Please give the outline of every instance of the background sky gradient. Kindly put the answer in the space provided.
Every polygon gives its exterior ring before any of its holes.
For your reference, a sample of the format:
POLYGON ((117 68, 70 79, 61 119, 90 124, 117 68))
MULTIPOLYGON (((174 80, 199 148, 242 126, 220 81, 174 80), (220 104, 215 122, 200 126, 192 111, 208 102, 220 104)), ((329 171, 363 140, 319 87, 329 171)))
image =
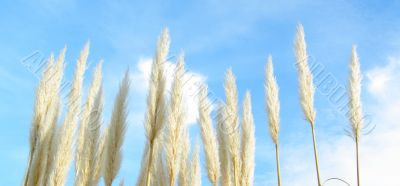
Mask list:
MULTIPOLYGON (((95 2, 71 0, 41 0, 37 1, 3 0, 0 4, 0 185, 19 185, 23 178, 27 162, 29 133, 38 74, 26 66, 33 59, 45 59, 53 52, 57 53, 66 45, 68 49, 65 81, 70 81, 79 52, 88 40, 91 44, 88 73, 85 80, 87 89, 95 63, 104 58, 105 125, 109 121, 113 100, 126 67, 131 68, 132 85, 129 110, 129 125, 123 148, 123 161, 118 180, 123 179, 127 185, 134 185, 140 166, 144 140, 143 124, 148 71, 157 38, 163 28, 168 27, 172 37, 171 62, 180 51, 185 50, 186 68, 195 78, 192 83, 205 81, 215 97, 223 98, 223 81, 226 70, 231 67, 237 78, 240 102, 242 101, 246 90, 251 91, 256 128, 256 157, 255 186, 276 185, 274 150, 268 131, 264 100, 264 69, 268 54, 273 55, 275 71, 280 88, 281 108, 281 133, 280 137, 281 151, 282 181, 283 185, 297 186, 316 185, 315 170, 313 159, 311 131, 301 111, 297 87, 297 76, 293 46, 296 25, 301 22, 304 26, 310 61, 317 67, 315 81, 318 86, 315 100, 317 113, 316 128, 320 159, 321 172, 323 180, 333 177, 339 177, 355 185, 355 167, 354 142, 346 134, 349 123, 345 115, 347 109, 341 110, 346 100, 336 101, 336 91, 346 93, 349 60, 352 45, 357 44, 364 78, 362 97, 365 112, 368 116, 369 128, 375 130, 361 138, 361 178, 363 186, 398 186, 398 170, 400 166, 400 101, 400 8, 400 1, 353 1, 347 0, 329 1, 296 0, 280 1, 245 0, 239 1, 149 1, 145 2, 121 0, 115 1, 100 0, 95 2)), ((196 114, 192 115, 190 129, 193 142, 199 135, 196 114)), ((202 157, 203 184, 208 185, 205 170, 205 162, 202 157)), ((196 101, 192 99, 190 103, 190 110, 196 107, 196 101)), ((336 181, 325 185, 341 185, 336 181)))

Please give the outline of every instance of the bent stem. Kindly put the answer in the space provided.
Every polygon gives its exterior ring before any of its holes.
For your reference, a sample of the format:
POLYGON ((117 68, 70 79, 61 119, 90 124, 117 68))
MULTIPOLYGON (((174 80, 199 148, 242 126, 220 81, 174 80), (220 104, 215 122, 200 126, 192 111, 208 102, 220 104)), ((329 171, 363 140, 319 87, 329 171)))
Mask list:
POLYGON ((148 168, 147 174, 147 178, 146 185, 149 186, 151 185, 151 172, 152 164, 153 148, 153 142, 151 142, 149 146, 150 146, 150 150, 149 148, 150 151, 148 163, 147 169, 148 168))
POLYGON ((175 179, 172 177, 171 176, 170 182, 170 186, 175 186, 176 184, 175 183, 175 179))
POLYGON ((314 124, 311 125, 312 132, 313 142, 314 154, 315 158, 316 170, 317 174, 318 186, 321 186, 320 175, 319 169, 318 156, 317 149, 316 140, 314 128, 314 124))
POLYGON ((31 154, 29 157, 29 161, 27 170, 24 180, 24 184, 22 185, 27 186, 28 184, 28 180, 31 167, 32 161, 31 154))
POLYGON ((233 161, 233 165, 234 181, 234 186, 239 186, 239 182, 238 177, 239 179, 238 171, 237 160, 234 156, 233 161))
POLYGON ((359 141, 357 137, 356 140, 356 156, 357 172, 357 185, 360 186, 360 176, 359 161, 359 141))
POLYGON ((282 185, 281 184, 280 171, 279 153, 278 144, 275 144, 276 156, 276 164, 277 172, 278 186, 282 185))

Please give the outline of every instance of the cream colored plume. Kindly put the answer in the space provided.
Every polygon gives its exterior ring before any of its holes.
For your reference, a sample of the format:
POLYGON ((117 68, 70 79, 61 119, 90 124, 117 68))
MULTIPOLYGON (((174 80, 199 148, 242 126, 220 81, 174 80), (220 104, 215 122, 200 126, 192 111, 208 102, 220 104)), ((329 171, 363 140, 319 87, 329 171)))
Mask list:
POLYGON ((98 144, 98 148, 96 151, 96 157, 94 165, 95 165, 92 171, 92 176, 93 174, 92 181, 92 185, 98 185, 99 182, 103 172, 105 151, 105 144, 107 141, 107 130, 104 130, 100 136, 99 137, 98 144))
POLYGON ((361 85, 362 77, 360 69, 360 64, 356 49, 356 46, 353 46, 351 60, 350 65, 350 69, 349 92, 349 116, 351 123, 353 135, 355 141, 356 147, 356 154, 357 176, 357 185, 360 186, 360 168, 359 147, 359 143, 360 133, 363 126, 363 118, 361 98, 361 85))
POLYGON ((130 84, 129 75, 129 71, 126 71, 125 76, 120 85, 119 91, 115 99, 113 111, 110 124, 108 127, 107 136, 105 144, 104 161, 104 181, 107 186, 111 186, 113 181, 118 173, 121 165, 122 155, 121 149, 124 139, 126 129, 127 121, 127 101, 129 90, 130 84))
POLYGON ((280 120, 280 110, 279 93, 279 89, 275 77, 273 68, 272 57, 270 56, 269 55, 266 70, 265 89, 266 105, 266 109, 268 114, 269 128, 270 134, 273 141, 277 146, 278 143, 279 136, 280 120))
POLYGON ((229 152, 229 146, 227 138, 227 134, 225 133, 226 123, 225 123, 227 116, 224 105, 220 104, 219 106, 218 104, 217 117, 217 135, 219 151, 220 167, 221 176, 220 177, 220 181, 219 181, 221 186, 231 186, 232 184, 232 167, 231 156, 229 152))
POLYGON ((58 136, 56 140, 57 146, 54 157, 55 157, 53 167, 49 177, 47 181, 48 185, 57 186, 65 184, 69 170, 73 155, 72 155, 75 131, 78 123, 78 115, 81 111, 81 101, 83 81, 84 75, 86 68, 86 62, 88 57, 89 51, 89 43, 87 43, 81 53, 76 65, 76 69, 70 93, 69 93, 67 110, 64 121, 60 128, 59 127, 58 136))
POLYGON ((194 150, 192 153, 191 170, 190 169, 191 177, 190 175, 191 183, 188 185, 193 186, 201 186, 201 172, 200 161, 199 154, 200 148, 198 143, 196 143, 194 150))
POLYGON ((354 137, 357 141, 358 140, 362 126, 363 115, 361 99, 361 84, 362 78, 360 68, 360 64, 356 49, 356 46, 353 46, 352 51, 352 53, 350 65, 350 70, 349 91, 349 108, 350 110, 349 115, 353 132, 354 137))
POLYGON ((164 150, 162 142, 164 141, 164 136, 162 135, 160 135, 157 139, 154 146, 155 150, 155 152, 153 158, 155 160, 154 169, 154 178, 157 178, 152 180, 151 181, 151 185, 156 186, 164 186, 168 181, 167 176, 168 178, 166 166, 165 167, 164 153, 163 149, 164 150))
POLYGON ((269 128, 269 129, 272 140, 274 142, 275 146, 276 163, 278 183, 279 186, 281 185, 280 173, 279 150, 279 141, 278 143, 279 138, 280 118, 279 114, 280 114, 279 91, 279 90, 274 74, 273 67, 272 58, 273 57, 269 56, 267 65, 266 70, 265 89, 266 107, 266 109, 268 114, 269 128))
POLYGON ((314 125, 315 119, 315 114, 316 116, 314 105, 314 93, 315 89, 313 83, 313 78, 307 62, 308 60, 307 50, 304 33, 304 27, 300 24, 297 28, 297 32, 295 42, 295 47, 296 61, 298 73, 299 84, 299 88, 301 104, 304 113, 307 120, 312 125, 314 125))
POLYGON ((226 106, 225 110, 226 114, 225 123, 225 131, 227 139, 229 150, 231 160, 233 163, 233 181, 235 186, 239 186, 241 177, 240 173, 241 171, 240 145, 240 141, 238 117, 238 97, 237 90, 236 81, 231 69, 229 69, 226 75, 225 80, 225 84, 226 106))
POLYGON ((315 116, 316 114, 314 106, 314 96, 315 88, 313 84, 313 78, 307 62, 308 57, 306 49, 306 45, 304 33, 304 29, 302 25, 298 25, 295 43, 295 52, 296 56, 298 73, 299 84, 300 90, 299 88, 301 104, 305 116, 307 120, 311 125, 313 141, 314 153, 316 168, 318 185, 322 184, 320 176, 317 147, 316 142, 316 138, 314 126, 315 124, 315 116))
POLYGON ((146 149, 144 152, 142 162, 141 171, 140 178, 138 178, 137 185, 140 186, 144 185, 149 186, 151 182, 152 174, 154 168, 153 162, 155 153, 154 152, 154 146, 156 139, 159 135, 164 125, 166 119, 165 112, 165 86, 164 63, 166 62, 169 49, 170 41, 168 29, 164 29, 158 41, 155 55, 153 61, 151 73, 149 83, 149 91, 147 97, 147 110, 145 116, 145 121, 144 126, 146 130, 146 136, 147 140, 146 145, 146 149))
POLYGON ((146 136, 150 142, 156 138, 160 132, 165 122, 165 90, 165 86, 164 63, 166 62, 169 49, 170 42, 168 30, 164 29, 158 42, 156 52, 152 66, 151 75, 149 85, 149 91, 147 99, 147 110, 145 118, 146 118, 145 122, 146 136))
POLYGON ((88 94, 87 99, 82 112, 78 138, 75 162, 75 170, 76 174, 75 179, 75 185, 87 185, 91 184, 93 174, 92 170, 94 170, 96 155, 97 145, 100 131, 102 110, 103 105, 102 96, 101 84, 102 80, 101 74, 102 66, 102 61, 96 66, 90 88, 88 94))
POLYGON ((243 103, 242 136, 241 151, 242 149, 241 156, 242 163, 241 166, 241 186, 252 186, 254 181, 255 155, 255 128, 253 116, 252 111, 251 101, 251 97, 250 92, 246 92, 245 98, 243 103))
POLYGON ((182 145, 183 135, 185 124, 185 112, 182 98, 183 98, 182 86, 184 73, 185 73, 184 64, 184 58, 182 53, 178 58, 172 89, 170 101, 170 109, 168 115, 168 124, 166 127, 165 150, 166 160, 166 164, 168 172, 168 176, 170 185, 175 185, 177 179, 179 174, 180 166, 180 162, 182 150, 182 145))
POLYGON ((46 70, 44 72, 37 91, 34 114, 30 137, 30 151, 29 162, 24 182, 24 185, 38 185, 45 184, 48 174, 48 172, 52 164, 52 158, 54 154, 54 144, 53 140, 60 109, 60 95, 59 97, 60 88, 64 67, 64 58, 66 49, 64 48, 61 52, 57 61, 54 65, 54 55, 50 56, 46 70))
POLYGON ((218 185, 218 179, 220 175, 220 163, 218 151, 218 143, 215 130, 212 125, 211 112, 211 104, 208 98, 208 89, 206 85, 203 85, 199 90, 199 121, 201 130, 202 140, 204 145, 204 149, 207 169, 208 177, 213 185, 218 185))
POLYGON ((181 186, 191 186, 190 179, 191 181, 191 171, 190 152, 190 142, 189 133, 187 129, 185 129, 184 133, 183 131, 183 136, 181 144, 182 148, 181 154, 180 165, 179 177, 179 181, 178 185, 181 186))

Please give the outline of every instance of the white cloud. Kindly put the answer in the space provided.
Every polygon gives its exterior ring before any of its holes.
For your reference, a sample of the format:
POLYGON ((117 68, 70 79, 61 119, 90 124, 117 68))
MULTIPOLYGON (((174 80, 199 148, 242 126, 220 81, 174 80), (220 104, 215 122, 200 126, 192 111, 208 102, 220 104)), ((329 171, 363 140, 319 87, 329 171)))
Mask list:
MULTIPOLYGON (((207 79, 202 75, 194 72, 186 71, 183 82, 184 82, 183 89, 183 101, 185 106, 186 116, 186 121, 189 125, 197 122, 198 114, 198 87, 207 79)), ((148 89, 148 85, 151 71, 152 59, 148 58, 141 58, 137 64, 137 69, 133 72, 132 76, 133 80, 133 91, 142 95, 146 95, 148 89)), ((169 61, 165 63, 165 70, 166 80, 167 94, 171 91, 172 84, 176 65, 169 61)))
POLYGON ((395 85, 399 85, 394 82, 400 80, 400 75, 399 71, 400 67, 400 62, 394 58, 389 58, 389 62, 386 66, 382 67, 378 67, 371 70, 366 73, 366 75, 368 83, 368 91, 375 96, 378 96, 387 93, 388 90, 393 91, 395 91, 390 93, 398 93, 400 89, 400 87, 399 87, 395 85))

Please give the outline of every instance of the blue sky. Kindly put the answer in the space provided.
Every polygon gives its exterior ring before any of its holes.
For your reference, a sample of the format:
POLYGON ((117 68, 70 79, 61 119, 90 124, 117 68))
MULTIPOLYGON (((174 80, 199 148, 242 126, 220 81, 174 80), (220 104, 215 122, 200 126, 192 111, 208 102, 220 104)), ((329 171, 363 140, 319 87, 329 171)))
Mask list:
MULTIPOLYGON (((38 81, 35 75, 20 62, 33 54, 45 59, 52 52, 58 53, 64 46, 68 46, 66 80, 71 79, 75 61, 83 45, 90 40, 91 46, 89 61, 91 62, 86 80, 90 80, 90 75, 95 63, 104 58, 104 85, 106 100, 104 121, 108 121, 114 96, 125 69, 130 66, 133 80, 130 101, 130 121, 124 147, 123 165, 118 179, 124 178, 128 186, 136 181, 144 142, 144 136, 142 124, 146 91, 142 81, 145 77, 143 67, 153 54, 157 37, 164 27, 168 27, 172 37, 171 56, 176 56, 182 48, 185 52, 187 70, 206 82, 215 96, 223 98, 223 80, 226 70, 231 67, 237 78, 240 101, 246 90, 251 90, 257 137, 255 185, 276 185, 273 148, 268 132, 264 101, 264 68, 268 54, 273 56, 276 75, 280 87, 281 107, 281 138, 282 178, 284 185, 315 185, 310 129, 301 112, 297 92, 297 74, 294 64, 293 41, 297 23, 304 24, 309 54, 314 63, 323 66, 323 74, 330 75, 335 81, 335 87, 345 88, 347 83, 349 58, 352 45, 357 43, 364 77, 363 86, 363 98, 365 110, 372 118, 371 126, 376 126, 374 131, 365 137, 362 143, 362 178, 365 185, 396 185, 395 172, 400 165, 398 158, 400 154, 400 128, 396 123, 399 119, 400 103, 396 94, 400 92, 400 11, 400 1, 351 1, 347 0, 331 1, 292 0, 279 2, 255 0, 231 1, 151 1, 145 2, 119 1, 99 1, 95 2, 71 0, 6 1, 0 3, 0 133, 0 185, 19 185, 23 177, 27 161, 29 129, 34 99, 34 91, 38 81)), ((332 94, 326 94, 323 83, 317 89, 316 99, 317 121, 316 127, 321 157, 322 176, 324 180, 331 177, 341 177, 354 184, 354 153, 352 140, 346 136, 344 130, 348 125, 348 121, 335 102, 330 101, 332 94)), ((190 125, 193 139, 198 135, 198 125, 190 125)), ((206 173, 202 182, 207 186, 206 173)), ((321 76, 317 81, 325 82, 321 76)))

